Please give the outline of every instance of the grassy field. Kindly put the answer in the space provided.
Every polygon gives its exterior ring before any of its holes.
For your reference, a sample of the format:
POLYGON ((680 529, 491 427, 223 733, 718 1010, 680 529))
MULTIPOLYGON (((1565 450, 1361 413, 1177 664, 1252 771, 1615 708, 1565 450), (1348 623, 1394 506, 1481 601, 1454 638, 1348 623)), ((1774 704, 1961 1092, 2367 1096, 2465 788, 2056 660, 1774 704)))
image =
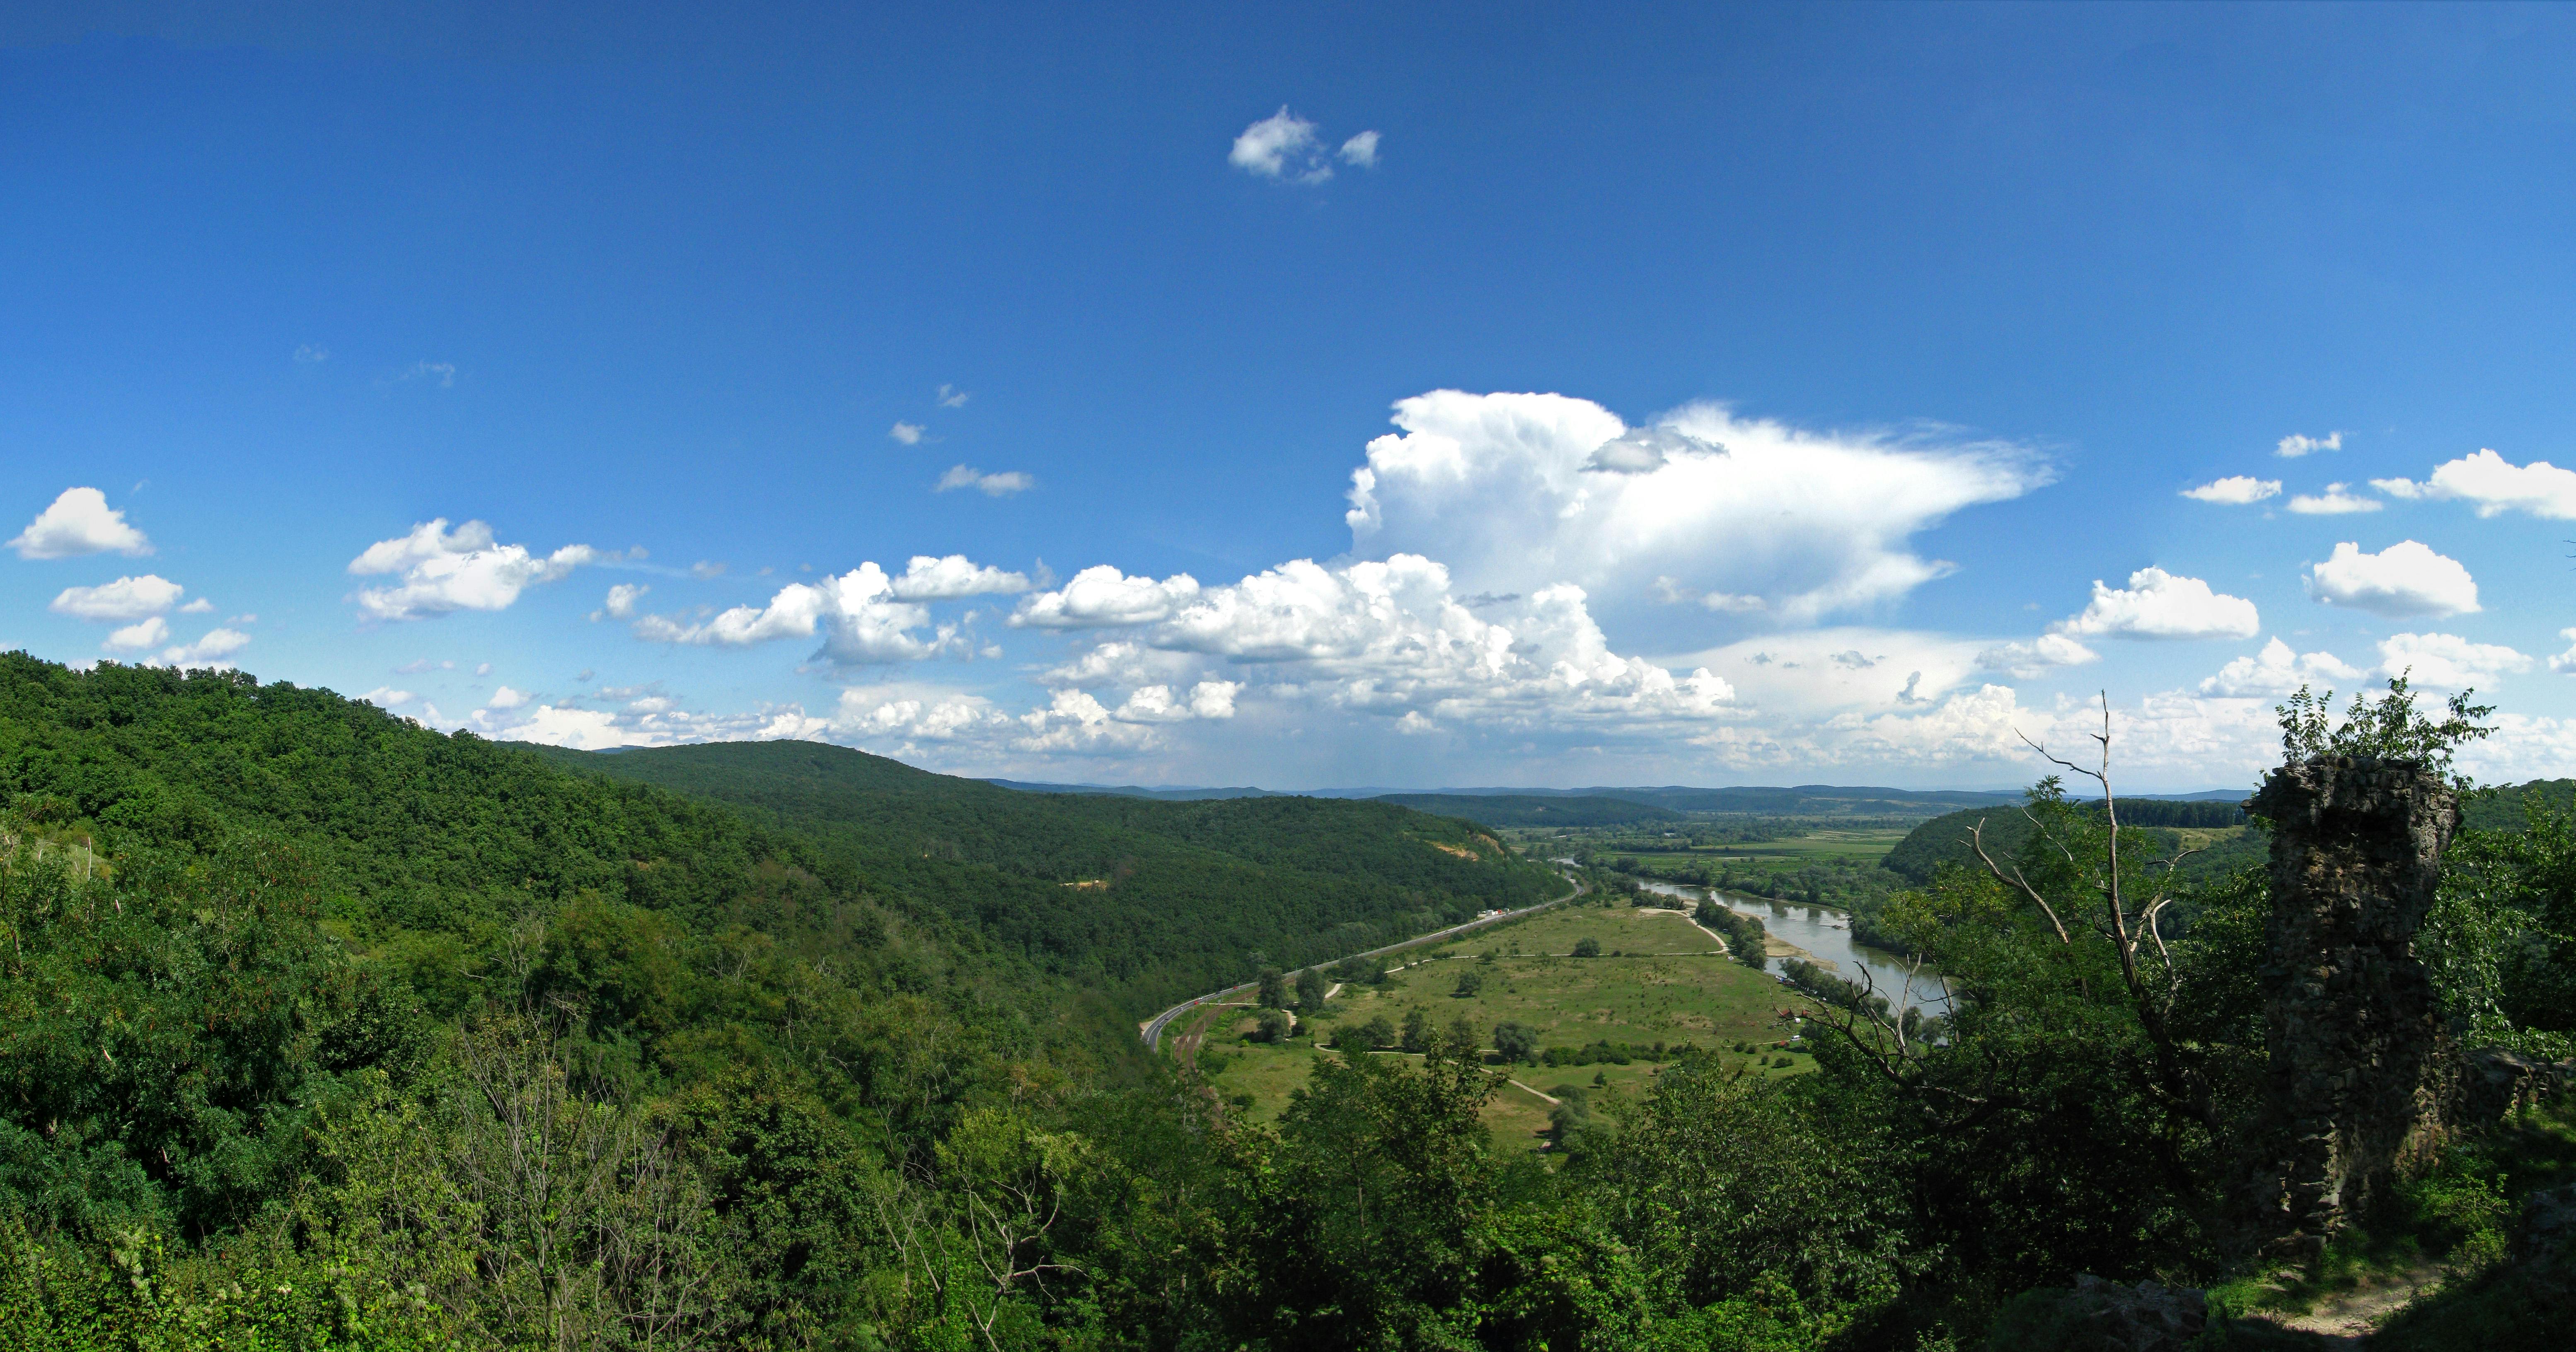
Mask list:
MULTIPOLYGON (((1203 1046, 1220 1050, 1226 1063, 1209 1083, 1255 1120, 1273 1120, 1307 1078, 1315 1056, 1339 1054, 1317 1048, 1337 1027, 1383 1017, 1398 1027, 1417 1008, 1442 1030, 1464 1017, 1488 1047, 1495 1024, 1513 1020, 1539 1029, 1542 1046, 1575 1048, 1598 1041, 1730 1048, 1740 1042, 1761 1044, 1763 1060, 1786 1054, 1793 1064, 1768 1073, 1801 1074, 1813 1064, 1802 1054, 1781 1052, 1770 1045, 1791 1035, 1780 1013, 1795 1003, 1773 979, 1721 955, 1719 942, 1676 912, 1568 906, 1427 952, 1377 986, 1346 985, 1313 1023, 1314 1033, 1275 1047, 1241 1040, 1256 1023, 1250 1009, 1232 1008, 1196 1015, 1182 1032, 1207 1032, 1203 1046), (1474 996, 1455 995, 1459 975, 1480 972, 1484 983, 1474 996), (1584 937, 1597 941, 1604 956, 1580 959, 1568 956, 1584 937)), ((1637 1093, 1659 1068, 1641 1059, 1629 1065, 1519 1066, 1510 1071, 1521 1087, 1507 1085, 1487 1104, 1485 1116, 1498 1141, 1538 1147, 1551 1105, 1541 1095, 1581 1088, 1599 1105, 1604 1094, 1637 1093)), ((1727 1059, 1752 1064, 1754 1057, 1726 1050, 1727 1059)))

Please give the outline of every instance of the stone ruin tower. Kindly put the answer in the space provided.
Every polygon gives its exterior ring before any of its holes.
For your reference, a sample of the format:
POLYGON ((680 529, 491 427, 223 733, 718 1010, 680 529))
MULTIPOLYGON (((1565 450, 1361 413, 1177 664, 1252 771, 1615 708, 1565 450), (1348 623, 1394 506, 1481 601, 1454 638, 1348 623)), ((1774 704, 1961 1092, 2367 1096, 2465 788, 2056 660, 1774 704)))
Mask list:
POLYGON ((2267 1006, 2269 1073, 2257 1201, 2264 1230, 2313 1246, 2368 1204, 2424 1112, 2420 1096, 2441 1034, 2429 974, 2413 952, 2413 938, 2434 900, 2441 857, 2460 820, 2455 796, 2442 777, 2413 762, 2350 756, 2322 756, 2274 770, 2246 807, 2273 822, 2269 956, 2263 975, 2267 1006))

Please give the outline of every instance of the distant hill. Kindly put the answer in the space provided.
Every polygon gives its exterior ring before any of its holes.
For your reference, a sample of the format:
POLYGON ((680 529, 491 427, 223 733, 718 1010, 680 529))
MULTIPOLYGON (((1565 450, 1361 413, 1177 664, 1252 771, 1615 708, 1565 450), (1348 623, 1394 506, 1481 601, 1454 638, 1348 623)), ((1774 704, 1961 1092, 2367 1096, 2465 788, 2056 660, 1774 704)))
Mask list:
MULTIPOLYGON (((1881 860, 1883 866, 1917 885, 1929 883, 1942 863, 1970 864, 1975 858, 1969 835, 1982 822, 1988 852, 2000 861, 2019 849, 2030 833, 2029 821, 2013 806, 1973 808, 1945 814, 1918 825, 1881 860)), ((2175 800, 2125 797, 2120 800, 2120 817, 2123 825, 2154 829, 2219 829, 2246 824, 2247 817, 2235 802, 2201 798, 2175 800)), ((2185 866, 2187 872, 2232 867, 2262 855, 2262 838, 2250 832, 2219 842, 2185 866)))
POLYGON ((1859 816, 1930 815, 1955 809, 2017 801, 2018 794, 1995 791, 1923 791, 1876 787, 1847 787, 1818 784, 1789 787, 1596 787, 1566 791, 1570 795, 1615 798, 1686 813, 1780 816, 1859 816))
POLYGON ((1620 825, 1643 821, 1685 821, 1684 813, 1631 800, 1602 796, 1478 795, 1463 794, 1389 794, 1373 799, 1439 815, 1461 818, 1489 826, 1545 826, 1586 827, 1620 825))
POLYGON ((2525 803, 2533 798, 2561 812, 2576 804, 2576 779, 2533 780, 2519 785, 2501 786, 2471 794, 2462 804, 2463 825, 2468 828, 2495 831, 2520 831, 2529 825, 2525 803))
POLYGON ((1249 786, 1235 787, 1164 787, 1077 785, 1019 781, 995 778, 981 781, 1019 792, 1133 797, 1161 801, 1201 801, 1246 798, 1301 796, 1249 786))
POLYGON ((1479 910, 1529 904, 1564 891, 1562 881, 1544 867, 1518 859, 1481 827, 1388 803, 1282 795, 1173 801, 1104 792, 1039 793, 931 773, 849 749, 808 742, 762 742, 629 750, 614 756, 547 748, 547 759, 594 776, 652 785, 735 808, 754 822, 801 834, 872 887, 919 898, 994 942, 1056 971, 1096 982, 1139 1010, 1158 1006, 1247 976, 1257 952, 1286 967, 1331 958, 1467 919, 1479 910))

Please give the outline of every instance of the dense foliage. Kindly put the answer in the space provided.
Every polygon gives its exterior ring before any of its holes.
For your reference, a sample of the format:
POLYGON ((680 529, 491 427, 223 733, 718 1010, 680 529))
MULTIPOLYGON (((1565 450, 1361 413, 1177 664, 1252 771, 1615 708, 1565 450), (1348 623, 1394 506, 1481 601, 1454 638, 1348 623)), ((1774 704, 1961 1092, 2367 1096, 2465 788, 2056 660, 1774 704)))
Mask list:
POLYGON ((904 896, 1045 968, 1116 992, 1139 1014, 1245 977, 1259 954, 1290 967, 1333 958, 1467 919, 1481 909, 1522 907, 1566 890, 1554 873, 1516 858, 1476 826, 1375 802, 1294 797, 1167 801, 1101 794, 1036 794, 921 771, 853 750, 808 743, 776 742, 680 747, 602 755, 548 749, 556 762, 617 781, 652 784, 733 807, 755 820, 810 841, 822 859, 880 891, 904 896))
POLYGON ((1667 823, 1688 821, 1682 813, 1649 804, 1602 796, 1536 796, 1512 795, 1394 794, 1375 799, 1425 812, 1460 818, 1493 827, 1597 827, 1642 822, 1667 823))
MULTIPOLYGON (((1474 827, 1379 804, 1191 803, 1015 794, 804 746, 562 759, 428 731, 334 696, 213 673, 66 669, 8 657, 0 673, 0 1348, 1670 1348, 1755 1350, 1970 1347, 2016 1291, 2085 1273, 2204 1282, 2247 1270, 2228 1218, 2230 1167, 2262 1056, 2263 875, 2174 876, 2139 827, 2111 872, 2103 820, 2044 782, 2025 803, 2035 830, 1991 871, 1949 867, 1886 905, 1885 922, 1941 973, 1954 999, 1931 1020, 1802 968, 1815 1075, 1749 1075, 1693 1048, 1594 1043, 1571 1059, 1665 1058, 1634 1092, 1598 1087, 1555 1105, 1549 1157, 1497 1146, 1479 1116, 1511 1068, 1485 1064, 1477 1028, 1357 1029, 1271 1125, 1248 1120, 1175 1065, 1142 1055, 1127 1016, 1144 979, 1257 941, 1283 962, 1351 923, 1506 897, 1535 871, 1500 859, 1474 827), (2170 888, 2195 910, 2189 933, 2152 945, 2124 926, 2170 888), (1265 918, 1185 884, 1188 868, 1263 891, 1265 918), (1120 918, 1084 929, 1079 903, 1120 918)), ((2426 940, 2450 1008, 2502 1040, 2565 1037, 2576 819, 2535 801, 2518 832, 2471 832, 2426 940)), ((2453 1170, 2404 1197, 2462 1255, 2495 1249, 2497 1176, 2453 1170)), ((1505 1058, 1533 1053, 1533 1029, 1495 1035, 1505 1058)))

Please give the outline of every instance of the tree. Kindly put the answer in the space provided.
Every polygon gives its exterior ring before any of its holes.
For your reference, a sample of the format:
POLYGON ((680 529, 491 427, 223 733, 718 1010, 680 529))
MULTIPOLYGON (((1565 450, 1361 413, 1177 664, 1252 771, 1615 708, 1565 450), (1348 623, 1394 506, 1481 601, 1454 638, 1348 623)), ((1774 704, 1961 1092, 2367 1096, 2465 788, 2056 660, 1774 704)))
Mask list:
POLYGON ((1430 1052, 1433 1041, 1433 1032, 1429 1018, 1421 1008, 1408 1010, 1402 1026, 1399 1045, 1403 1051, 1417 1054, 1430 1052))
POLYGON ((1286 1041, 1293 1035, 1294 1027, 1291 1017, 1279 1009, 1262 1009, 1258 1017, 1257 1040, 1275 1045, 1286 1041))
POLYGON ((1573 956, 1580 958, 1590 958, 1600 956, 1602 950, 1597 938, 1585 937, 1577 941, 1573 949, 1573 956))
POLYGON ((1474 1024, 1463 1015, 1452 1023, 1439 1048, 1441 1054, 1460 1061, 1473 1063, 1481 1060, 1482 1040, 1474 1024))
POLYGON ((1456 998, 1472 998, 1480 992, 1485 980, 1485 973, 1479 969, 1471 967, 1459 974, 1453 993, 1456 998))
POLYGON ((2470 788, 2467 778, 2450 773, 2455 752, 2464 744, 2490 736, 2494 729, 2477 721, 2493 713, 2493 707, 2468 703, 2474 690, 2463 690, 2445 702, 2446 717, 2436 721, 2418 710, 2405 673, 2389 679, 2388 693, 2373 702, 2356 692, 2340 725, 2333 723, 2331 712, 2332 691, 2314 695, 2305 684, 2277 709, 2287 758, 2295 763, 2321 756, 2349 755, 2413 762, 2436 774, 2449 775, 2461 792, 2470 788))
POLYGON ((1310 967, 1299 972, 1295 982, 1299 1012, 1312 1016, 1321 1012, 1325 1003, 1329 984, 1323 972, 1319 969, 1310 967))
POLYGON ((1493 1036, 1495 1049, 1507 1063, 1536 1063, 1540 1040, 1539 1029, 1514 1021, 1505 1021, 1496 1026, 1493 1036))
POLYGON ((1288 1005, 1288 987, 1283 973, 1278 968, 1265 966, 1260 971, 1255 1002, 1259 1007, 1270 1009, 1285 1009, 1288 1005))

